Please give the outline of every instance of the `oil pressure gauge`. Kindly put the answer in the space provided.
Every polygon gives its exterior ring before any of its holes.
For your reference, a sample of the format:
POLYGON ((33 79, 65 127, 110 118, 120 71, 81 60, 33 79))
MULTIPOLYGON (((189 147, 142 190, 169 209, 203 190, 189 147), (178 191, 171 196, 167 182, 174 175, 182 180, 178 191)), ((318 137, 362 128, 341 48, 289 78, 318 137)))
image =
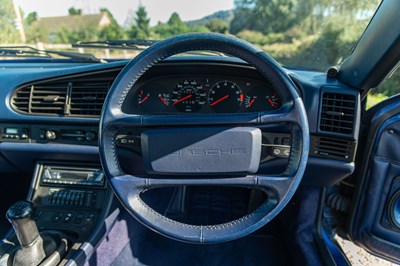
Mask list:
POLYGON ((170 103, 170 94, 159 88, 147 88, 143 87, 138 89, 135 95, 135 101, 137 106, 141 109, 146 112, 152 113, 156 113, 164 111, 169 105, 170 103))
POLYGON ((263 87, 254 87, 256 88, 251 89, 246 96, 245 99, 244 103, 247 110, 253 112, 257 112, 268 111, 272 110, 277 109, 282 105, 279 97, 277 93, 271 89, 267 89, 263 87))

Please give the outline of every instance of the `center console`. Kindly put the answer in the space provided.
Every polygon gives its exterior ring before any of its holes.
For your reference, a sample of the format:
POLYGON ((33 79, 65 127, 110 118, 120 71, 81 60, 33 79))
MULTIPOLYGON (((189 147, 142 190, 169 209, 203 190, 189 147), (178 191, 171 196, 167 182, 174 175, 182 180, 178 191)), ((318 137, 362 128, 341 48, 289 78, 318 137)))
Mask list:
POLYGON ((107 196, 107 189, 104 175, 100 166, 74 165, 69 165, 46 163, 38 163, 35 175, 36 176, 29 199, 35 203, 37 207, 34 219, 37 221, 39 228, 49 228, 69 231, 77 236, 79 240, 83 240, 93 228, 97 222, 107 196))
MULTIPOLYGON (((77 163, 38 162, 35 169, 34 176, 29 194, 27 199, 35 204, 36 208, 32 216, 40 232, 44 232, 50 230, 60 232, 65 235, 68 241, 68 250, 60 265, 66 264, 69 259, 74 257, 83 243, 88 241, 95 229, 102 225, 107 214, 108 207, 112 199, 112 193, 108 186, 103 172, 100 165, 77 163)), ((16 247, 18 242, 14 233, 10 232, 6 237, 6 241, 0 244, 0 256, 8 252, 12 254, 12 249, 16 247)))

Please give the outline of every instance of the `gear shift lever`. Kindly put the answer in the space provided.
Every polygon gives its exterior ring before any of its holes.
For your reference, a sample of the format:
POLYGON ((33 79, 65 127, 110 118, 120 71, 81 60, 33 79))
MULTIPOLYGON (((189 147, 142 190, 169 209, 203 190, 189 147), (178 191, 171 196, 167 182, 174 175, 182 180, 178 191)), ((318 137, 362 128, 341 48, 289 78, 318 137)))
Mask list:
MULTIPOLYGON (((29 201, 18 201, 12 205, 6 213, 6 217, 12 225, 19 242, 20 246, 10 257, 12 261, 10 265, 8 258, 5 258, 6 265, 21 266, 49 265, 50 266, 57 265, 61 260, 65 254, 68 248, 68 241, 63 233, 55 230, 51 231, 50 230, 39 232, 36 223, 33 219, 32 216, 35 210, 35 204, 29 201)), ((0 260, 1 265, 5 264, 2 260, 3 256, 0 260)))
POLYGON ((39 233, 37 228, 36 223, 32 218, 35 209, 35 205, 31 202, 27 201, 18 201, 11 206, 5 215, 12 225, 21 247, 22 248, 18 249, 14 256, 13 265, 17 266, 35 265, 39 265, 46 257, 42 238, 39 233))
POLYGON ((13 227, 19 242, 22 247, 26 247, 32 244, 40 235, 37 227, 35 221, 31 218, 35 210, 35 206, 32 202, 26 201, 18 201, 11 206, 5 215, 13 227))

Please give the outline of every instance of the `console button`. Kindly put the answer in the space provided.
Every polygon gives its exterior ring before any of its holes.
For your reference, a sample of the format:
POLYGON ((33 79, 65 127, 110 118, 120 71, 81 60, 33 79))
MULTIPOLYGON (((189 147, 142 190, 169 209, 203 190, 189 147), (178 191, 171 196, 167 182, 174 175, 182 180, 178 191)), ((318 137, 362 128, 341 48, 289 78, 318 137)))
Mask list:
POLYGON ((290 146, 290 138, 283 138, 282 141, 282 145, 289 146, 290 146))
POLYGON ((47 130, 45 133, 45 138, 49 140, 55 140, 57 137, 56 132, 52 130, 47 130))
POLYGON ((67 204, 66 199, 67 195, 69 194, 68 191, 62 191, 60 198, 61 198, 60 203, 61 205, 65 205, 67 204))
POLYGON ((89 131, 85 133, 85 139, 88 141, 94 141, 96 138, 96 134, 93 132, 89 131))
POLYGON ((74 218, 72 222, 75 224, 81 224, 84 218, 85 214, 81 213, 80 213, 78 214, 74 217, 74 218))
POLYGON ((72 199, 73 193, 72 192, 68 192, 67 194, 66 201, 66 205, 72 205, 72 199))
POLYGON ((86 195, 86 199, 85 206, 87 207, 91 207, 93 202, 93 192, 89 191, 91 192, 87 192, 86 195))
POLYGON ((53 216, 52 221, 55 222, 60 222, 63 215, 63 214, 62 212, 58 212, 53 216))
POLYGON ((64 216, 63 221, 65 223, 70 223, 72 221, 73 217, 74 216, 70 213, 68 213, 64 216))
POLYGON ((94 215, 92 213, 91 215, 85 218, 84 221, 85 224, 91 224, 92 223, 94 219, 94 215))

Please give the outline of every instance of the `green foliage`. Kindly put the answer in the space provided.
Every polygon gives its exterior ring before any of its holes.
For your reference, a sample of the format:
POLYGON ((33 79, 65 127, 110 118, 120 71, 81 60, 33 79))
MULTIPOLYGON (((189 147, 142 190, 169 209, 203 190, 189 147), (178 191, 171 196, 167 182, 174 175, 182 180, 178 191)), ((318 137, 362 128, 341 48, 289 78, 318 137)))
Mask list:
POLYGON ((275 43, 280 43, 289 44, 294 42, 294 41, 303 37, 299 31, 295 29, 293 29, 283 33, 271 33, 267 35, 262 34, 261 32, 249 30, 243 30, 236 34, 239 38, 243 39, 253 44, 255 44, 261 47, 267 45, 271 45, 275 43))
POLYGON ((13 4, 11 0, 0 0, 0 42, 3 43, 21 43, 21 39, 15 24, 16 14, 15 15, 13 4))
POLYGON ((205 25, 211 32, 223 33, 227 33, 228 32, 228 28, 229 26, 227 22, 223 20, 219 19, 211 19, 213 20, 209 20, 205 25))
POLYGON ((179 15, 175 12, 174 12, 169 19, 167 23, 161 23, 159 22, 153 29, 156 38, 160 38, 162 39, 170 37, 179 34, 186 33, 192 31, 181 19, 179 15))
POLYGON ((115 19, 110 11, 106 8, 102 8, 99 10, 103 13, 107 13, 107 14, 111 21, 111 24, 101 29, 99 33, 99 40, 103 41, 110 40, 124 39, 126 34, 125 33, 125 32, 115 19))
POLYGON ((383 81, 377 88, 372 89, 372 93, 377 94, 381 94, 385 96, 391 96, 400 93, 400 68, 398 68, 388 79, 383 81))
POLYGON ((135 22, 131 27, 128 33, 129 38, 134 39, 147 39, 150 35, 150 20, 147 16, 147 12, 143 6, 140 6, 137 11, 136 13, 135 22))
POLYGON ((52 42, 52 40, 49 40, 49 32, 44 28, 39 26, 34 23, 33 23, 29 25, 26 25, 25 29, 27 42, 29 43, 46 42, 52 42))
POLYGON ((98 41, 99 32, 97 26, 92 26, 88 25, 90 26, 83 27, 78 30, 74 31, 70 31, 69 29, 63 28, 58 32, 54 39, 54 42, 61 43, 75 43, 82 40, 89 41, 98 41))
POLYGON ((112 23, 111 25, 107 26, 100 30, 99 34, 98 39, 102 41, 111 40, 117 40, 124 39, 125 37, 125 33, 123 29, 117 24, 112 23))
POLYGON ((81 9, 77 9, 73 7, 70 7, 68 10, 69 15, 80 15, 82 14, 82 10, 81 9))
POLYGON ((389 97, 385 95, 380 93, 376 94, 372 93, 369 93, 367 97, 366 108, 367 110, 379 103, 388 98, 389 97))
POLYGON ((235 5, 236 7, 233 20, 231 21, 230 30, 231 33, 236 34, 242 30, 252 30, 260 32, 264 34, 284 32, 288 30, 308 16, 312 10, 303 8, 301 4, 305 1, 299 0, 236 0, 235 5), (301 12, 302 16, 297 15, 301 12))
POLYGON ((38 17, 38 13, 36 12, 32 12, 28 14, 25 20, 26 25, 28 25, 28 26, 32 24, 33 22, 37 21, 38 17))

